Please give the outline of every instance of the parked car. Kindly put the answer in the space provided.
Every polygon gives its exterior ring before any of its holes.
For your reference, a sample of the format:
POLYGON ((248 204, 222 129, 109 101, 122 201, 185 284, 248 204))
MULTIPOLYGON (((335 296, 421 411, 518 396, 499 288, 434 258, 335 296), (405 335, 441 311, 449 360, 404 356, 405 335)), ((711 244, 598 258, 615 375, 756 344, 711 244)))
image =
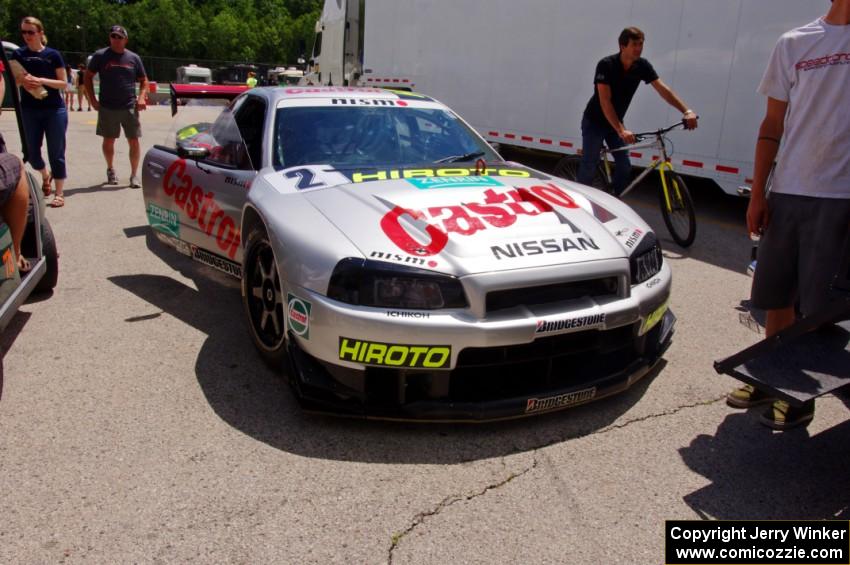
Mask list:
MULTIPOLYGON (((360 416, 445 421, 473 421, 519 417, 585 403, 627 389, 652 368, 669 345, 675 318, 667 306, 672 276, 653 230, 629 206, 606 194, 505 160, 461 118, 438 101, 415 93, 368 88, 232 88, 233 101, 223 108, 186 106, 167 143, 155 146, 144 156, 143 191, 148 218, 158 237, 184 254, 241 279, 245 324, 263 360, 285 372, 305 408, 360 416), (203 111, 216 110, 219 115, 204 118, 203 111)), ((188 85, 173 85, 175 98, 210 97, 210 90, 188 85)))

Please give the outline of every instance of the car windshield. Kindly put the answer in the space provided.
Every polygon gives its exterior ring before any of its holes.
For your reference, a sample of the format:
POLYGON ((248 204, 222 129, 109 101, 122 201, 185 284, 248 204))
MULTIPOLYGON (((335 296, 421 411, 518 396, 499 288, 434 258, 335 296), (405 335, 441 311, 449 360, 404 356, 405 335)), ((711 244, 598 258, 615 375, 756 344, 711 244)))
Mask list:
POLYGON ((276 115, 274 143, 274 165, 277 170, 311 164, 327 164, 340 168, 348 166, 400 166, 427 163, 484 159, 499 160, 498 156, 486 142, 476 135, 452 113, 444 109, 400 107, 355 107, 298 106, 279 108, 276 115))

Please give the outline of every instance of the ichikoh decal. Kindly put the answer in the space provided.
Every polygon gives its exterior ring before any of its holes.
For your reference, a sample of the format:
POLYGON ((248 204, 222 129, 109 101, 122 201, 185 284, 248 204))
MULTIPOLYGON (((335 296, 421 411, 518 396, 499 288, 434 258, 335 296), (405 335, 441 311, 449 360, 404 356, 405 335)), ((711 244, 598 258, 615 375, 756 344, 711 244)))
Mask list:
POLYGON ((309 335, 311 311, 312 306, 310 302, 299 298, 292 294, 287 294, 287 314, 290 330, 305 339, 309 339, 309 335))

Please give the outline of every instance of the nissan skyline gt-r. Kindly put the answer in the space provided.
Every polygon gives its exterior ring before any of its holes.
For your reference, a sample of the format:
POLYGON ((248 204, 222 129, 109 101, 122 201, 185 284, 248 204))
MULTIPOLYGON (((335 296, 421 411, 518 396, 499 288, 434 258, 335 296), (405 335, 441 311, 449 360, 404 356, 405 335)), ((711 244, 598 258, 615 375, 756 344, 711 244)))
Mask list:
POLYGON ((143 164, 143 193, 149 221, 160 239, 197 260, 241 279, 245 324, 263 360, 285 372, 305 409, 368 417, 436 421, 479 421, 520 417, 579 405, 624 390, 650 371, 670 344, 675 318, 668 308, 672 276, 653 230, 628 206, 603 192, 506 161, 464 121, 440 102, 416 93, 356 87, 276 88, 203 87, 175 84, 174 98, 190 101, 167 143, 150 149, 143 164), (192 106, 193 98, 232 97, 227 106, 192 106), (213 110, 218 116, 205 119, 200 112, 213 110))

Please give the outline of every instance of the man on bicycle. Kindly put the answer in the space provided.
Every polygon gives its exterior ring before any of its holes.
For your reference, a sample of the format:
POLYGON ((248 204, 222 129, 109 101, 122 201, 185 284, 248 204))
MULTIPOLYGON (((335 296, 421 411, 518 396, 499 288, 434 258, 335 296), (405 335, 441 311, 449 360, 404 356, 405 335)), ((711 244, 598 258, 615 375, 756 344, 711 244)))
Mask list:
MULTIPOLYGON (((603 142, 612 150, 635 142, 634 134, 624 126, 623 119, 640 81, 651 84, 663 99, 683 113, 686 129, 697 128, 697 116, 658 76, 650 63, 641 56, 644 43, 644 33, 636 27, 627 27, 619 35, 619 52, 601 59, 597 64, 594 80, 594 93, 587 105, 582 118, 582 159, 577 180, 584 184, 591 184, 599 160, 603 142)), ((628 181, 631 167, 628 151, 614 151, 615 169, 613 177, 614 194, 619 195, 624 189, 628 181)))

